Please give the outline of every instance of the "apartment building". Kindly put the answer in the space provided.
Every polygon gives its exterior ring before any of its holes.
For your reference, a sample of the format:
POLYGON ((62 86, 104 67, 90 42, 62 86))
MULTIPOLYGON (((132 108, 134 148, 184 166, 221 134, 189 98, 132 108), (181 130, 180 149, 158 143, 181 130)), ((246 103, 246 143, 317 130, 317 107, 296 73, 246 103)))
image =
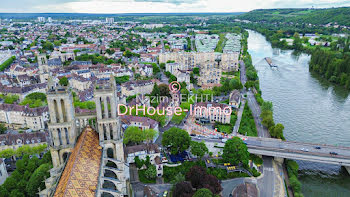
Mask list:
POLYGON ((130 81, 122 84, 121 87, 121 91, 123 96, 130 96, 138 94, 149 94, 152 92, 154 83, 150 80, 141 80, 137 81, 130 81))
POLYGON ((202 102, 194 104, 194 110, 193 108, 194 115, 197 121, 215 123, 215 122, 219 122, 225 124, 229 124, 230 122, 231 113, 229 112, 232 112, 230 106, 225 104, 210 102, 202 102))
POLYGON ((25 106, 14 104, 0 104, 0 121, 1 123, 5 123, 6 126, 13 129, 28 128, 34 130, 34 131, 41 130, 45 129, 49 117, 48 110, 47 106, 43 107, 33 108, 28 107, 30 106, 25 106))

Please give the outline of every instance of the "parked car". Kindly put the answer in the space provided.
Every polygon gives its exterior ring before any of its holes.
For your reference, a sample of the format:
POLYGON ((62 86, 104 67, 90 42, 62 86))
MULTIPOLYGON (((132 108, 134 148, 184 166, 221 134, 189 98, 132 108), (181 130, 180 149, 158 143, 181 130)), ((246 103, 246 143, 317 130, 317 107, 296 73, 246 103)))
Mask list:
POLYGON ((317 146, 316 145, 315 149, 321 149, 321 147, 317 146))
POLYGON ((330 152, 331 155, 338 155, 338 153, 334 152, 330 152))

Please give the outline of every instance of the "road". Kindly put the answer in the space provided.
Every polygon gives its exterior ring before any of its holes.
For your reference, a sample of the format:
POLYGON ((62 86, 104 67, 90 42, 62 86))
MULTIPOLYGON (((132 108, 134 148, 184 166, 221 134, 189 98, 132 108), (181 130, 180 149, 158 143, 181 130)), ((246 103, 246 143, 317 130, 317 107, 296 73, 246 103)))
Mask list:
POLYGON ((260 179, 258 179, 258 185, 261 197, 273 197, 274 192, 275 188, 275 175, 273 165, 272 166, 273 158, 271 157, 265 157, 264 155, 263 160, 263 177, 260 179))
MULTIPOLYGON (((263 162, 264 177, 260 182, 258 185, 261 197, 272 197, 274 192, 275 188, 273 183, 275 178, 273 172, 272 174, 266 169, 274 169, 272 166, 273 158, 269 157, 264 157, 263 162), (266 177, 265 175, 266 172, 266 177)), ((262 126, 260 116, 260 107, 257 102, 255 98, 254 94, 251 93, 251 91, 246 92, 245 87, 243 91, 243 94, 247 93, 248 106, 249 106, 252 112, 258 133, 259 138, 260 137, 270 137, 270 136, 267 130, 262 126)), ((240 65, 240 73, 241 83, 244 85, 247 81, 245 63, 241 60, 239 61, 240 65)))

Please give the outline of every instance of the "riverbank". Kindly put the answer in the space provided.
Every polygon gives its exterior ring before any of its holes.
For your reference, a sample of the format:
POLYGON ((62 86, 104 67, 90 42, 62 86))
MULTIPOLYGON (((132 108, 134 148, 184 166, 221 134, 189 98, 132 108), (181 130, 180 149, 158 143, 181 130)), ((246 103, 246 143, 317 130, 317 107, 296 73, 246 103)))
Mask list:
MULTIPOLYGON (((262 97, 262 91, 260 90, 260 86, 257 71, 254 66, 250 55, 248 51, 248 38, 249 34, 244 34, 242 43, 243 47, 243 62, 241 62, 242 74, 246 75, 247 82, 243 81, 242 82, 248 90, 247 94, 248 104, 253 110, 252 117, 254 117, 255 126, 258 131, 258 137, 272 137, 279 138, 284 140, 283 132, 284 126, 280 124, 275 125, 273 118, 273 111, 271 102, 265 102, 262 97), (268 133, 267 131, 264 127, 268 128, 268 133), (252 93, 255 96, 251 96, 252 93), (264 126, 263 128, 262 123, 264 126)), ((263 196, 267 196, 278 193, 281 194, 288 193, 288 196, 292 197, 294 195, 288 191, 288 186, 284 187, 285 179, 289 180, 288 179, 288 174, 283 170, 284 166, 283 165, 274 165, 274 162, 272 158, 265 158, 264 167, 264 178, 260 182, 260 188, 263 190, 259 193, 263 196), (275 174, 275 170, 281 172, 281 176, 279 173, 275 174), (273 172, 269 172, 268 169, 271 170, 271 168, 273 172), (266 184, 270 185, 270 187, 266 187, 266 184), (277 179, 277 182, 274 180, 277 179)))
MULTIPOLYGON (((248 39, 249 53, 252 57, 252 61, 258 73, 261 91, 263 92, 262 97, 273 102, 273 116, 276 121, 281 122, 285 126, 284 135, 287 140, 305 142, 345 146, 350 146, 350 133, 346 132, 350 126, 350 122, 348 118, 350 115, 350 101, 349 92, 339 87, 334 87, 325 81, 309 72, 308 63, 310 60, 310 56, 302 53, 297 56, 290 51, 282 51, 277 49, 273 49, 264 36, 256 32, 249 30, 250 35, 248 39), (271 57, 279 65, 278 69, 271 69, 269 65, 262 59, 266 57, 271 57)), ((350 176, 339 166, 316 163, 311 162, 297 161, 299 165, 299 179, 302 184, 301 190, 304 195, 310 197, 327 196, 331 197, 335 195, 342 197, 346 197, 350 191, 350 176)))

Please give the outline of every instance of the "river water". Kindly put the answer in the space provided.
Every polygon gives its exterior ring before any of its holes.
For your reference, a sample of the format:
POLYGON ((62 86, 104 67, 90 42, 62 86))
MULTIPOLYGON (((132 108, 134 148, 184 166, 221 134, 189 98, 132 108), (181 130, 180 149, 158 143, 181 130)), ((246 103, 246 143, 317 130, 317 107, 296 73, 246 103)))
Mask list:
MULTIPOLYGON (((317 76, 309 72, 308 65, 311 56, 304 54, 294 54, 291 50, 283 51, 272 48, 270 43, 265 38, 262 34, 249 30, 248 47, 248 51, 252 57, 253 63, 258 72, 263 99, 273 102, 274 118, 276 123, 281 123, 285 126, 284 135, 287 140, 331 145, 346 146, 350 147, 350 99, 349 92, 340 87, 335 87, 317 76), (266 57, 271 57, 274 63, 278 65, 278 68, 271 68, 264 59, 266 57)), ((300 169, 299 174, 299 179, 302 184, 302 192, 305 197, 350 197, 350 176, 345 170, 339 166, 308 162, 298 161, 300 169)))

